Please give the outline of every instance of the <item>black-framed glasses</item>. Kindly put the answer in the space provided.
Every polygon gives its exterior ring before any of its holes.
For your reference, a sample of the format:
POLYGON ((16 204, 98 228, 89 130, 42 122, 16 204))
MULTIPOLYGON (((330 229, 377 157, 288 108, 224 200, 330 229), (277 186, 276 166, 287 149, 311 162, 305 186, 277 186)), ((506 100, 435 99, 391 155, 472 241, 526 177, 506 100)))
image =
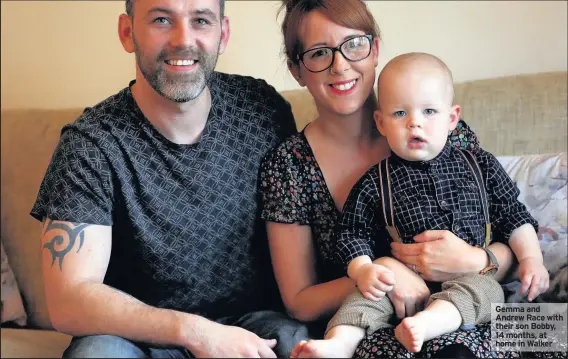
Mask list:
POLYGON ((326 70, 332 66, 335 58, 335 52, 339 51, 346 60, 353 62, 360 61, 368 57, 371 52, 373 35, 362 35, 360 36, 350 38, 336 47, 317 47, 301 53, 297 56, 297 60, 301 61, 310 72, 321 72, 326 70))

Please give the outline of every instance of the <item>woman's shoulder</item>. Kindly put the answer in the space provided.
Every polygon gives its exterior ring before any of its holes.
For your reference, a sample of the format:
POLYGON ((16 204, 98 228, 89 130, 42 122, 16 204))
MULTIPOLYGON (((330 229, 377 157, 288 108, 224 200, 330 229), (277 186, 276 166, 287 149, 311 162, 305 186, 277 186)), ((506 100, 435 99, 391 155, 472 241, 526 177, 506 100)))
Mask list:
POLYGON ((448 143, 457 148, 471 151, 476 152, 480 148, 478 139, 475 133, 467 123, 461 117, 456 127, 450 134, 448 138, 448 143))
POLYGON ((283 162, 289 164, 310 161, 311 157, 311 151, 308 143, 303 133, 299 132, 287 137, 277 145, 267 152, 263 159, 263 163, 272 162, 283 162))

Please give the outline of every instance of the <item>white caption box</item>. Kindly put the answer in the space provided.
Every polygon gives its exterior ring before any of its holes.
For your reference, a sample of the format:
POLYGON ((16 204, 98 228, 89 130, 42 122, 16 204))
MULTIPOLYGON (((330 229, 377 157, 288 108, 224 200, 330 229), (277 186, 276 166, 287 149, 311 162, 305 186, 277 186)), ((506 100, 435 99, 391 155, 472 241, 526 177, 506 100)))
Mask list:
POLYGON ((491 314, 491 344, 493 350, 500 351, 550 352, 555 351, 566 352, 568 348, 568 334, 567 330, 568 316, 568 303, 492 303, 491 314))

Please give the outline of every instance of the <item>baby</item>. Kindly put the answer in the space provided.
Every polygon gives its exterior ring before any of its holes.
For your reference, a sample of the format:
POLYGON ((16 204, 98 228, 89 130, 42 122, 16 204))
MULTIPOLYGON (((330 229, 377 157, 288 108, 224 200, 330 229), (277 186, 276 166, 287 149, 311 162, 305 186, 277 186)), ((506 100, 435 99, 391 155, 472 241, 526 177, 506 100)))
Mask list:
MULTIPOLYGON (((432 293, 424 310, 402 320, 395 328, 395 337, 410 352, 420 352, 423 342, 458 329, 468 329, 491 320, 491 303, 503 303, 504 297, 501 285, 491 276, 498 271, 497 259, 487 247, 493 235, 510 246, 519 262, 519 273, 523 283, 530 283, 530 293, 541 293, 548 287, 548 273, 544 266, 536 232, 538 224, 518 199, 519 191, 493 155, 480 149, 473 154, 450 145, 446 139, 459 121, 460 107, 453 104, 453 78, 447 66, 437 57, 422 53, 410 53, 396 57, 385 66, 378 79, 378 96, 379 108, 374 115, 378 130, 386 137, 392 152, 390 157, 368 170, 353 188, 345 204, 338 231, 336 252, 340 263, 346 267, 348 276, 357 282, 358 290, 350 295, 328 325, 324 340, 301 341, 293 350, 292 357, 351 357, 364 336, 391 325, 394 315, 393 305, 385 294, 397 284, 392 271, 372 259, 391 255, 383 249, 388 238, 405 243, 413 243, 413 237, 427 230, 449 230, 469 244, 485 249, 490 264, 481 272, 465 275, 441 284, 426 282, 432 293)), ((396 272, 405 271, 422 280, 415 264, 412 269, 400 264, 396 272)))

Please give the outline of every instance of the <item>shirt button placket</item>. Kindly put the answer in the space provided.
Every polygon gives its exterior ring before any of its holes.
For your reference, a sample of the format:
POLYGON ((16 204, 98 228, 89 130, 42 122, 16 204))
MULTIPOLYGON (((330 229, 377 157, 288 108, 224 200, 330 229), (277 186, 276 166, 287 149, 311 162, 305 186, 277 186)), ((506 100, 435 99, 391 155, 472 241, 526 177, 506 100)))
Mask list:
MULTIPOLYGON (((433 181, 435 187, 436 187, 438 186, 440 182, 437 176, 438 172, 435 166, 433 165, 429 168, 429 172, 433 181)), ((439 191, 437 187, 436 190, 435 188, 436 199, 440 207, 444 210, 447 210, 447 202, 444 200, 439 200, 439 193, 442 193, 442 191, 439 191)))

